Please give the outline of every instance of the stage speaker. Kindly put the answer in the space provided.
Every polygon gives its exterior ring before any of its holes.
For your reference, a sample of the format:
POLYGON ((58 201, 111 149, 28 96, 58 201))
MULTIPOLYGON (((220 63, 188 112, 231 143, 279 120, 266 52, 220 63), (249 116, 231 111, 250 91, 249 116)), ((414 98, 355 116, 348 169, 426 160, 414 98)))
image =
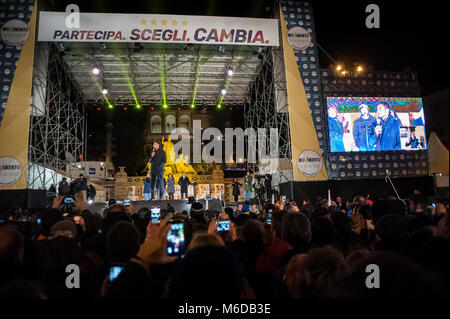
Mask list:
POLYGON ((5 209, 13 207, 19 207, 29 209, 45 209, 47 202, 47 190, 37 190, 25 189, 23 190, 0 190, 0 209, 5 209))

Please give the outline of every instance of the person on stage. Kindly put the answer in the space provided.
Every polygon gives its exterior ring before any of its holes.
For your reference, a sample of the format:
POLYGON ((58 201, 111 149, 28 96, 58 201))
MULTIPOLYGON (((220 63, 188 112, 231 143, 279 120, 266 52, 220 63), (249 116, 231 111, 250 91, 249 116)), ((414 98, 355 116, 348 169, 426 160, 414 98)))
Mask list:
POLYGON ((146 178, 145 176, 143 183, 144 181, 144 191, 143 189, 144 196, 144 200, 148 201, 151 197, 151 180, 150 173, 147 173, 146 178))
POLYGON ((359 105, 360 117, 354 121, 353 128, 353 135, 355 143, 359 151, 375 151, 376 136, 373 129, 372 123, 376 120, 369 112, 369 107, 365 104, 359 105))
POLYGON ((386 102, 380 102, 377 106, 377 118, 373 124, 375 133, 377 137, 376 150, 383 150, 387 151, 392 150, 401 150, 400 131, 401 122, 395 111, 391 109, 390 105, 386 102))
POLYGON ((175 186, 175 181, 173 175, 170 173, 167 178, 167 191, 169 198, 169 200, 174 200, 175 186))
POLYGON ((236 203, 238 202, 238 200, 240 193, 240 186, 243 186, 235 179, 233 179, 233 183, 232 185, 234 198, 236 203))
POLYGON ((188 197, 188 187, 190 184, 189 178, 186 176, 186 172, 183 172, 182 175, 179 180, 178 183, 180 185, 181 189, 181 199, 183 199, 188 197))
POLYGON ((166 161, 166 154, 160 147, 160 141, 153 141, 153 149, 149 161, 151 164, 151 169, 150 173, 151 177, 151 200, 153 200, 155 187, 156 185, 158 196, 159 196, 159 200, 163 200, 164 188, 164 184, 162 179, 164 174, 164 168, 166 161))
POLYGON ((251 199, 251 195, 253 184, 253 178, 248 170, 244 179, 244 191, 245 201, 250 201, 251 199))

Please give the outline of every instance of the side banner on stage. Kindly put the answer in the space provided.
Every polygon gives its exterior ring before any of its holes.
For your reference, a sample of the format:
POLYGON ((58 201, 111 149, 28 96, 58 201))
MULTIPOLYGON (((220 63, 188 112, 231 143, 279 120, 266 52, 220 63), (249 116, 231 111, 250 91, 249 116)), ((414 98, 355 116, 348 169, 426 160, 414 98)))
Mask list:
MULTIPOLYGON (((293 26, 288 30, 287 23, 285 19, 285 15, 288 10, 284 2, 280 2, 280 19, 282 30, 282 41, 286 74, 286 80, 289 111, 289 119, 292 151, 293 181, 309 181, 326 180, 328 179, 322 154, 323 150, 320 146, 317 131, 317 124, 321 125, 323 116, 321 113, 315 116, 313 109, 321 109, 320 103, 320 95, 318 79, 318 62, 314 59, 315 70, 310 70, 305 62, 303 65, 296 53, 299 50, 306 51, 310 49, 311 35, 309 31, 301 27, 293 26), (312 76, 316 82, 313 86, 313 92, 306 92, 305 80, 309 85, 310 81, 305 78, 300 74, 300 70, 307 71, 308 75, 313 72, 316 72, 316 76, 312 76), (317 121, 313 121, 313 114, 317 121), (311 109, 311 103, 315 106, 311 109)), ((295 10, 290 14, 292 19, 296 18, 302 11, 298 6, 298 2, 296 2, 297 6, 300 11, 295 10)), ((315 59, 315 54, 311 55, 315 59)))
POLYGON ((0 72, 2 79, 1 89, 0 128, 0 189, 24 189, 27 185, 28 147, 32 79, 35 37, 36 9, 33 1, 1 1, 0 6, 0 72))
POLYGON ((222 44, 268 46, 279 46, 278 19, 267 19, 224 17, 167 15, 131 14, 85 13, 69 13, 40 11, 40 17, 38 41, 49 41, 68 42, 72 41, 85 42, 139 42, 172 43, 215 44, 222 44), (79 18, 79 25, 71 20, 79 18))

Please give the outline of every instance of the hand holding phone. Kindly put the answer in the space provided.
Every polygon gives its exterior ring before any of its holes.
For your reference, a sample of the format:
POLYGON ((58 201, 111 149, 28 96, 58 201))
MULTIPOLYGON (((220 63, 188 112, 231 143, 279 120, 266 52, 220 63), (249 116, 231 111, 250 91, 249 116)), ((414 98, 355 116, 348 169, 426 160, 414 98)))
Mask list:
POLYGON ((179 256, 184 254, 185 246, 184 223, 180 221, 170 220, 171 227, 170 228, 167 235, 167 254, 170 256, 179 256))

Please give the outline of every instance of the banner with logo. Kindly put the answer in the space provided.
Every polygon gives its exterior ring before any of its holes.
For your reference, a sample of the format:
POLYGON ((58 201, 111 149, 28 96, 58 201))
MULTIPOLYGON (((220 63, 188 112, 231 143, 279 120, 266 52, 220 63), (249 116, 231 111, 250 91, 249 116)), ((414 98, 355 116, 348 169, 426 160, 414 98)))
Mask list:
POLYGON ((35 37, 36 12, 33 1, 23 0, 0 0, 0 34, 1 38, 0 47, 0 71, 2 94, 1 92, 0 133, 0 189, 24 189, 27 185, 27 167, 31 93, 35 37))
POLYGON ((196 16, 166 15, 87 13, 69 13, 40 11, 38 41, 77 42, 134 42, 169 43, 216 44, 250 45, 261 46, 279 46, 278 31, 278 21, 274 19, 267 19, 224 17, 196 16))
MULTIPOLYGON (((289 111, 289 118, 291 141, 293 173, 293 181, 309 181, 326 180, 328 179, 316 130, 315 122, 322 123, 321 118, 317 121, 313 121, 313 109, 316 101, 320 101, 320 91, 318 90, 319 82, 312 84, 318 88, 311 90, 314 92, 318 92, 319 96, 311 96, 312 92, 308 92, 310 83, 308 77, 304 77, 299 73, 308 68, 298 64, 299 59, 295 51, 300 50, 304 51, 309 50, 311 43, 306 33, 300 30, 295 26, 288 29, 288 24, 284 17, 283 11, 286 11, 283 2, 281 2, 280 15, 280 20, 282 28, 282 41, 286 74, 286 80, 289 111)), ((318 68, 317 63, 317 58, 315 58, 315 68, 317 73, 318 68)))

